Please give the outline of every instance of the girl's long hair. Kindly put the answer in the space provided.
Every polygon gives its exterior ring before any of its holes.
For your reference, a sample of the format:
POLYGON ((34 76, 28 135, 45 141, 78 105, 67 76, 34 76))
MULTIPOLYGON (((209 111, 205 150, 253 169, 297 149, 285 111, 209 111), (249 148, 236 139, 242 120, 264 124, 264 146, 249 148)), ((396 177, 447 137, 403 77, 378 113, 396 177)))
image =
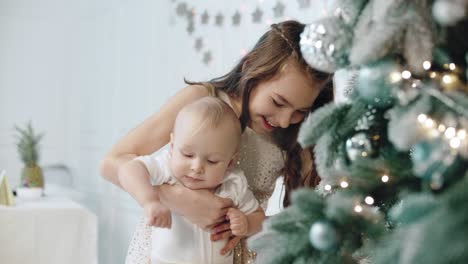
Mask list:
MULTIPOLYGON (((240 120, 243 131, 250 120, 248 105, 251 91, 261 82, 269 80, 275 76, 292 56, 299 69, 303 71, 310 79, 321 87, 321 91, 313 105, 311 111, 333 100, 332 74, 325 73, 311 68, 305 61, 301 54, 299 45, 300 35, 306 25, 296 21, 290 20, 277 24, 273 24, 270 30, 265 33, 259 40, 251 51, 243 57, 235 67, 225 75, 214 79, 208 82, 192 82, 186 81, 187 84, 199 84, 221 90, 227 93, 230 97, 243 100, 240 120)), ((312 148, 304 149, 297 143, 297 136, 300 124, 291 124, 288 128, 282 129, 278 128, 273 133, 273 141, 284 151, 285 166, 283 170, 285 189, 285 197, 283 201, 283 206, 288 206, 290 202, 290 194, 292 190, 301 187, 315 187, 320 179, 313 165, 309 168, 303 168, 303 157, 307 152, 313 160, 312 148)))

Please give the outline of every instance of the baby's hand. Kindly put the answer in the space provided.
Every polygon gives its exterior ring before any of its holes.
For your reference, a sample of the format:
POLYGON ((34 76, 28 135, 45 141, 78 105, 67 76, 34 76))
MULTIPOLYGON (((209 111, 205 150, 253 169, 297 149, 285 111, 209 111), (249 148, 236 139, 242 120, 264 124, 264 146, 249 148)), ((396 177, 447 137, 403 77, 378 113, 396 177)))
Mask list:
POLYGON ((229 209, 227 213, 227 217, 230 221, 230 227, 233 235, 239 236, 243 236, 247 235, 248 231, 248 221, 246 215, 238 209, 236 208, 229 208, 229 209))
POLYGON ((170 210, 159 202, 149 202, 143 206, 147 223, 147 225, 163 228, 171 228, 172 221, 171 212, 170 210))

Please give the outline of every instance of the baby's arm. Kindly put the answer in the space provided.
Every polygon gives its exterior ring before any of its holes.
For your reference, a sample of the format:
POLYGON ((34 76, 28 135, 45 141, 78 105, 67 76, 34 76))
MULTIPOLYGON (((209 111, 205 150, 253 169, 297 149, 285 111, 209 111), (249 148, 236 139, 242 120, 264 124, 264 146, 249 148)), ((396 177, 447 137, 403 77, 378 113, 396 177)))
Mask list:
POLYGON ((247 215, 246 216, 243 212, 236 208, 231 208, 228 210, 227 217, 230 222, 230 227, 233 235, 240 236, 250 236, 261 231, 263 221, 266 219, 263 209, 259 206, 255 211, 247 215))
POLYGON ((156 186, 151 186, 150 177, 147 168, 141 161, 135 160, 131 160, 122 166, 119 170, 118 175, 122 188, 130 194, 144 209, 147 220, 147 224, 159 227, 165 227, 170 228, 171 224, 171 217, 170 210, 159 202, 159 197, 156 190, 156 186))

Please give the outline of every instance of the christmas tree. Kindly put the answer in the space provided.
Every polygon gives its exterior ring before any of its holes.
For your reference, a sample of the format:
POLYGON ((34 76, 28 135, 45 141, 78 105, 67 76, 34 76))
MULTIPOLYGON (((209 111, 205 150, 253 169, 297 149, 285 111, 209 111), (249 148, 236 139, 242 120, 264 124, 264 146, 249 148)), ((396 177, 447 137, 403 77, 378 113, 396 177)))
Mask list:
POLYGON ((467 20, 468 0, 462 0, 338 0, 333 3, 334 14, 308 25, 301 35, 301 52, 312 67, 327 72, 345 69, 353 74, 346 91, 348 98, 347 102, 329 104, 317 110, 302 125, 299 135, 299 141, 303 147, 313 147, 316 167, 322 181, 315 190, 303 189, 293 193, 291 206, 266 221, 262 232, 249 240, 250 247, 257 252, 257 263, 468 263, 468 210, 462 209, 468 202, 468 140, 466 134, 468 128, 467 63, 468 59, 467 20))

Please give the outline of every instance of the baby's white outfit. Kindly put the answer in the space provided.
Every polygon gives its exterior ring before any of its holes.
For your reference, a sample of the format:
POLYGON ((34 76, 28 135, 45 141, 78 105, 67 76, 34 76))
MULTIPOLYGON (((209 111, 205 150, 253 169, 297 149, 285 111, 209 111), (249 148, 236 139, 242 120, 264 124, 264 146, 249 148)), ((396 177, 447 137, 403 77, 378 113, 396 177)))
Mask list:
MULTIPOLYGON (((193 224, 180 215, 172 212, 172 224, 171 229, 157 228, 151 228, 151 244, 140 241, 145 238, 145 234, 140 234, 146 230, 139 225, 130 246, 126 262, 127 264, 148 263, 148 257, 143 257, 141 250, 150 252, 151 264, 220 264, 233 264, 233 258, 232 254, 221 255, 220 252, 226 243, 227 239, 216 241, 214 242, 210 240, 210 230, 204 230, 193 224), (143 244, 148 248, 142 247, 143 244)), ((245 214, 249 214, 255 211, 260 205, 248 187, 247 179, 241 170, 236 169, 232 171, 227 172, 221 185, 215 190, 215 194, 221 197, 231 199, 236 207, 245 214)), ((176 185, 177 181, 170 170, 169 163, 170 155, 168 150, 166 149, 154 155, 144 156, 136 158, 144 163, 149 172, 152 185, 159 185, 167 183, 176 185)), ((149 226, 145 229, 149 231, 149 226)), ((145 224, 143 221, 140 225, 145 224)))

